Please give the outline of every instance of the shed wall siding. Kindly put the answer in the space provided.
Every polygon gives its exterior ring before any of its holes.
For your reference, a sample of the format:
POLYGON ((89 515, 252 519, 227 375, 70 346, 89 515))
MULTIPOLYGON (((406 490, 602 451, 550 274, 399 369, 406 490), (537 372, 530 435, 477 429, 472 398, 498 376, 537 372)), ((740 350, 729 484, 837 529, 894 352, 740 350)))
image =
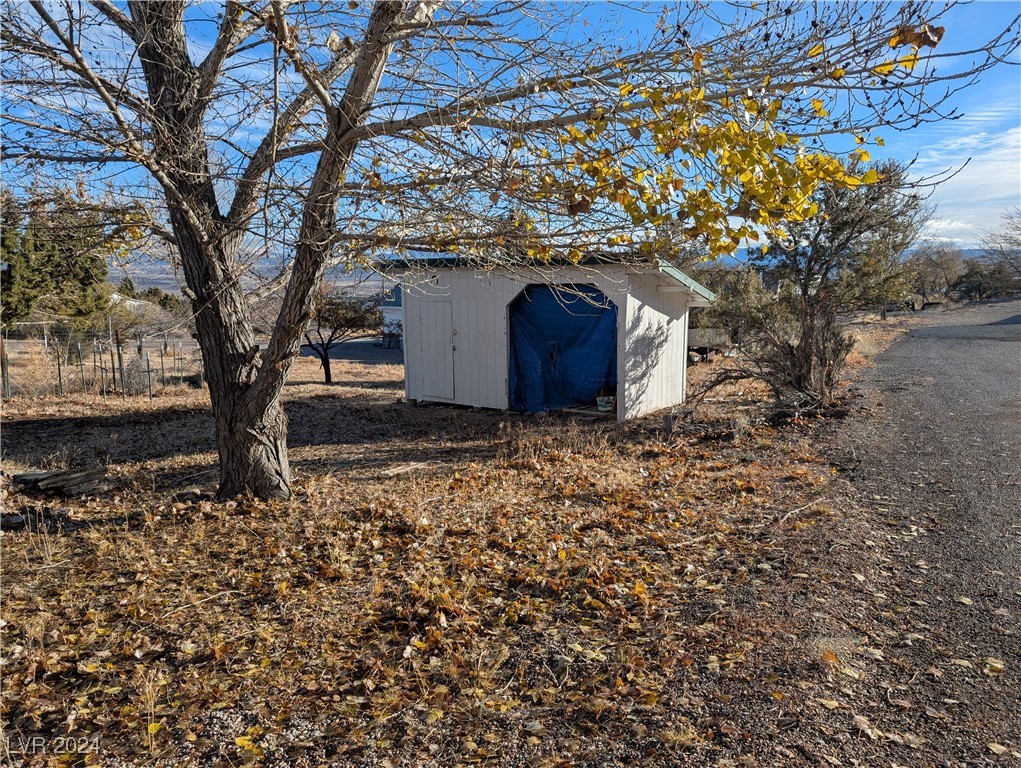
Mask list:
POLYGON ((631 288, 627 301, 626 332, 624 336, 624 375, 620 380, 627 382, 623 394, 624 403, 618 414, 621 419, 630 419, 681 403, 684 397, 687 344, 687 295, 681 292, 662 292, 658 290, 659 281, 650 275, 632 277, 631 288))
POLYGON ((503 409, 507 407, 507 343, 506 306, 522 287, 506 278, 468 270, 437 271, 437 281, 408 286, 405 294, 406 314, 418 316, 422 305, 449 301, 452 308, 452 336, 448 339, 436 338, 428 329, 410 324, 405 331, 406 392, 409 399, 429 399, 482 407, 503 409), (430 393, 429 377, 435 374, 435 361, 444 355, 443 344, 450 344, 454 381, 454 396, 450 398, 437 397, 430 393))
POLYGON ((612 267, 599 274, 576 268, 510 276, 464 269, 439 269, 417 274, 404 285, 406 396, 412 400, 431 400, 500 409, 508 409, 508 306, 527 284, 590 284, 601 290, 618 308, 618 419, 632 418, 683 401, 686 358, 687 310, 685 293, 656 291, 660 282, 655 276, 627 274, 623 267, 612 267), (443 314, 422 309, 422 305, 445 301, 451 308, 451 334, 439 333, 434 320, 443 314), (446 374, 445 360, 452 358, 453 397, 438 396, 442 382, 433 380, 446 374))

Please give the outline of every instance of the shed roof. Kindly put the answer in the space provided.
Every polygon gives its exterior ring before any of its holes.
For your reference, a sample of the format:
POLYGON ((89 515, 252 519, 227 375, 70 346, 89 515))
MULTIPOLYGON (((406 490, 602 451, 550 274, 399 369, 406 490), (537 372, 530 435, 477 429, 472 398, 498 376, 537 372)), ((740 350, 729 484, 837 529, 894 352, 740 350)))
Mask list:
MULTIPOLYGON (((555 266, 623 266, 645 272, 654 272, 662 275, 681 286, 700 299, 708 303, 716 300, 716 294, 676 267, 660 262, 654 264, 644 263, 632 263, 604 256, 593 256, 576 263, 570 262, 542 264, 534 265, 538 267, 555 266)), ((460 255, 448 254, 434 254, 421 252, 421 255, 412 255, 407 258, 378 261, 375 266, 381 271, 395 270, 400 271, 417 268, 433 269, 440 268, 476 268, 480 266, 478 262, 460 255)))

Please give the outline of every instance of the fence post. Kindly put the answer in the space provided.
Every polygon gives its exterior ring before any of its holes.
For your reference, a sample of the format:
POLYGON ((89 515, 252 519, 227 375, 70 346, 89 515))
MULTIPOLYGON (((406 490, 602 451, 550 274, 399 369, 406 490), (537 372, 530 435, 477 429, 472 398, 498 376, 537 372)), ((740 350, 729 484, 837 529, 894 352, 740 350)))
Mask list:
POLYGON ((11 400, 11 386, 10 379, 9 360, 4 336, 0 334, 0 379, 2 379, 2 386, 3 396, 5 400, 11 400))
POLYGON ((103 365, 100 369, 101 383, 101 392, 104 402, 108 401, 107 400, 107 392, 106 373, 106 369, 103 365))
POLYGON ((58 396, 63 397, 62 364, 62 359, 64 352, 59 342, 56 345, 56 357, 58 384, 58 396))
POLYGON ((85 364, 84 364, 80 342, 77 342, 77 348, 79 360, 78 366, 80 370, 81 378, 83 387, 83 391, 86 402, 88 401, 88 391, 85 370, 85 364))
POLYGON ((146 362, 146 371, 145 371, 147 378, 149 400, 152 401, 153 397, 152 378, 152 372, 150 354, 147 350, 145 354, 146 362))
POLYGON ((113 343, 111 338, 109 350, 110 352, 110 372, 111 388, 115 390, 117 385, 116 372, 116 363, 113 343))
POLYGON ((165 346, 161 346, 159 350, 160 363, 161 367, 161 385, 163 389, 167 389, 166 376, 165 365, 164 352, 165 346))
POLYGON ((122 400, 126 399, 126 381, 120 332, 118 329, 115 333, 115 338, 117 349, 117 356, 121 385, 122 400))

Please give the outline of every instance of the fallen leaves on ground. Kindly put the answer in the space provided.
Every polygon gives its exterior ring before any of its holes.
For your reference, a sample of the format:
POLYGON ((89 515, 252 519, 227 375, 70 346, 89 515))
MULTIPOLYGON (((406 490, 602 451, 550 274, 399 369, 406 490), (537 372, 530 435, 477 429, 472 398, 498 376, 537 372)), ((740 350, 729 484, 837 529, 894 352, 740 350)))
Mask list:
MULTIPOLYGON (((797 676, 817 663, 808 652, 779 666, 759 660, 760 652, 784 626, 762 617, 761 592, 786 572, 780 524, 793 535, 831 512, 814 505, 830 471, 805 449, 801 437, 764 427, 745 428, 740 440, 708 445, 696 436, 665 436, 656 428, 521 419, 435 410, 424 434, 365 442, 338 439, 328 448, 351 460, 340 468, 301 473, 294 502, 213 501, 202 492, 176 496, 147 479, 163 467, 157 458, 115 468, 118 487, 106 497, 67 503, 68 516, 83 525, 55 532, 39 529, 5 537, 3 707, 13 734, 101 735, 104 752, 137 761, 160 756, 197 764, 309 759, 356 762, 391 754, 448 765, 482 763, 520 753, 540 763, 567 765, 607 754, 669 762, 775 733, 802 695, 797 676), (746 695, 761 703, 751 720, 746 695)), ((327 443, 293 451, 292 459, 322 468, 327 443)), ((11 495, 9 503, 43 509, 49 503, 11 495)), ((191 455, 192 470, 210 456, 191 455)))

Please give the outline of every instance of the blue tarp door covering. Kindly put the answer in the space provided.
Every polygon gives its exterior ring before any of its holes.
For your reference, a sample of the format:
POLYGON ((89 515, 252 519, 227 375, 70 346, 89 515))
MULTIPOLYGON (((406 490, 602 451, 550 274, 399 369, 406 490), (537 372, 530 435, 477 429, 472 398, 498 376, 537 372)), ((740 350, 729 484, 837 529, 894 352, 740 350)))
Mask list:
POLYGON ((604 388, 615 394, 617 379, 617 307, 599 291, 588 285, 562 286, 529 285, 511 304, 509 310, 509 384, 510 406, 513 410, 533 413, 580 405, 594 405, 596 397, 604 388))

